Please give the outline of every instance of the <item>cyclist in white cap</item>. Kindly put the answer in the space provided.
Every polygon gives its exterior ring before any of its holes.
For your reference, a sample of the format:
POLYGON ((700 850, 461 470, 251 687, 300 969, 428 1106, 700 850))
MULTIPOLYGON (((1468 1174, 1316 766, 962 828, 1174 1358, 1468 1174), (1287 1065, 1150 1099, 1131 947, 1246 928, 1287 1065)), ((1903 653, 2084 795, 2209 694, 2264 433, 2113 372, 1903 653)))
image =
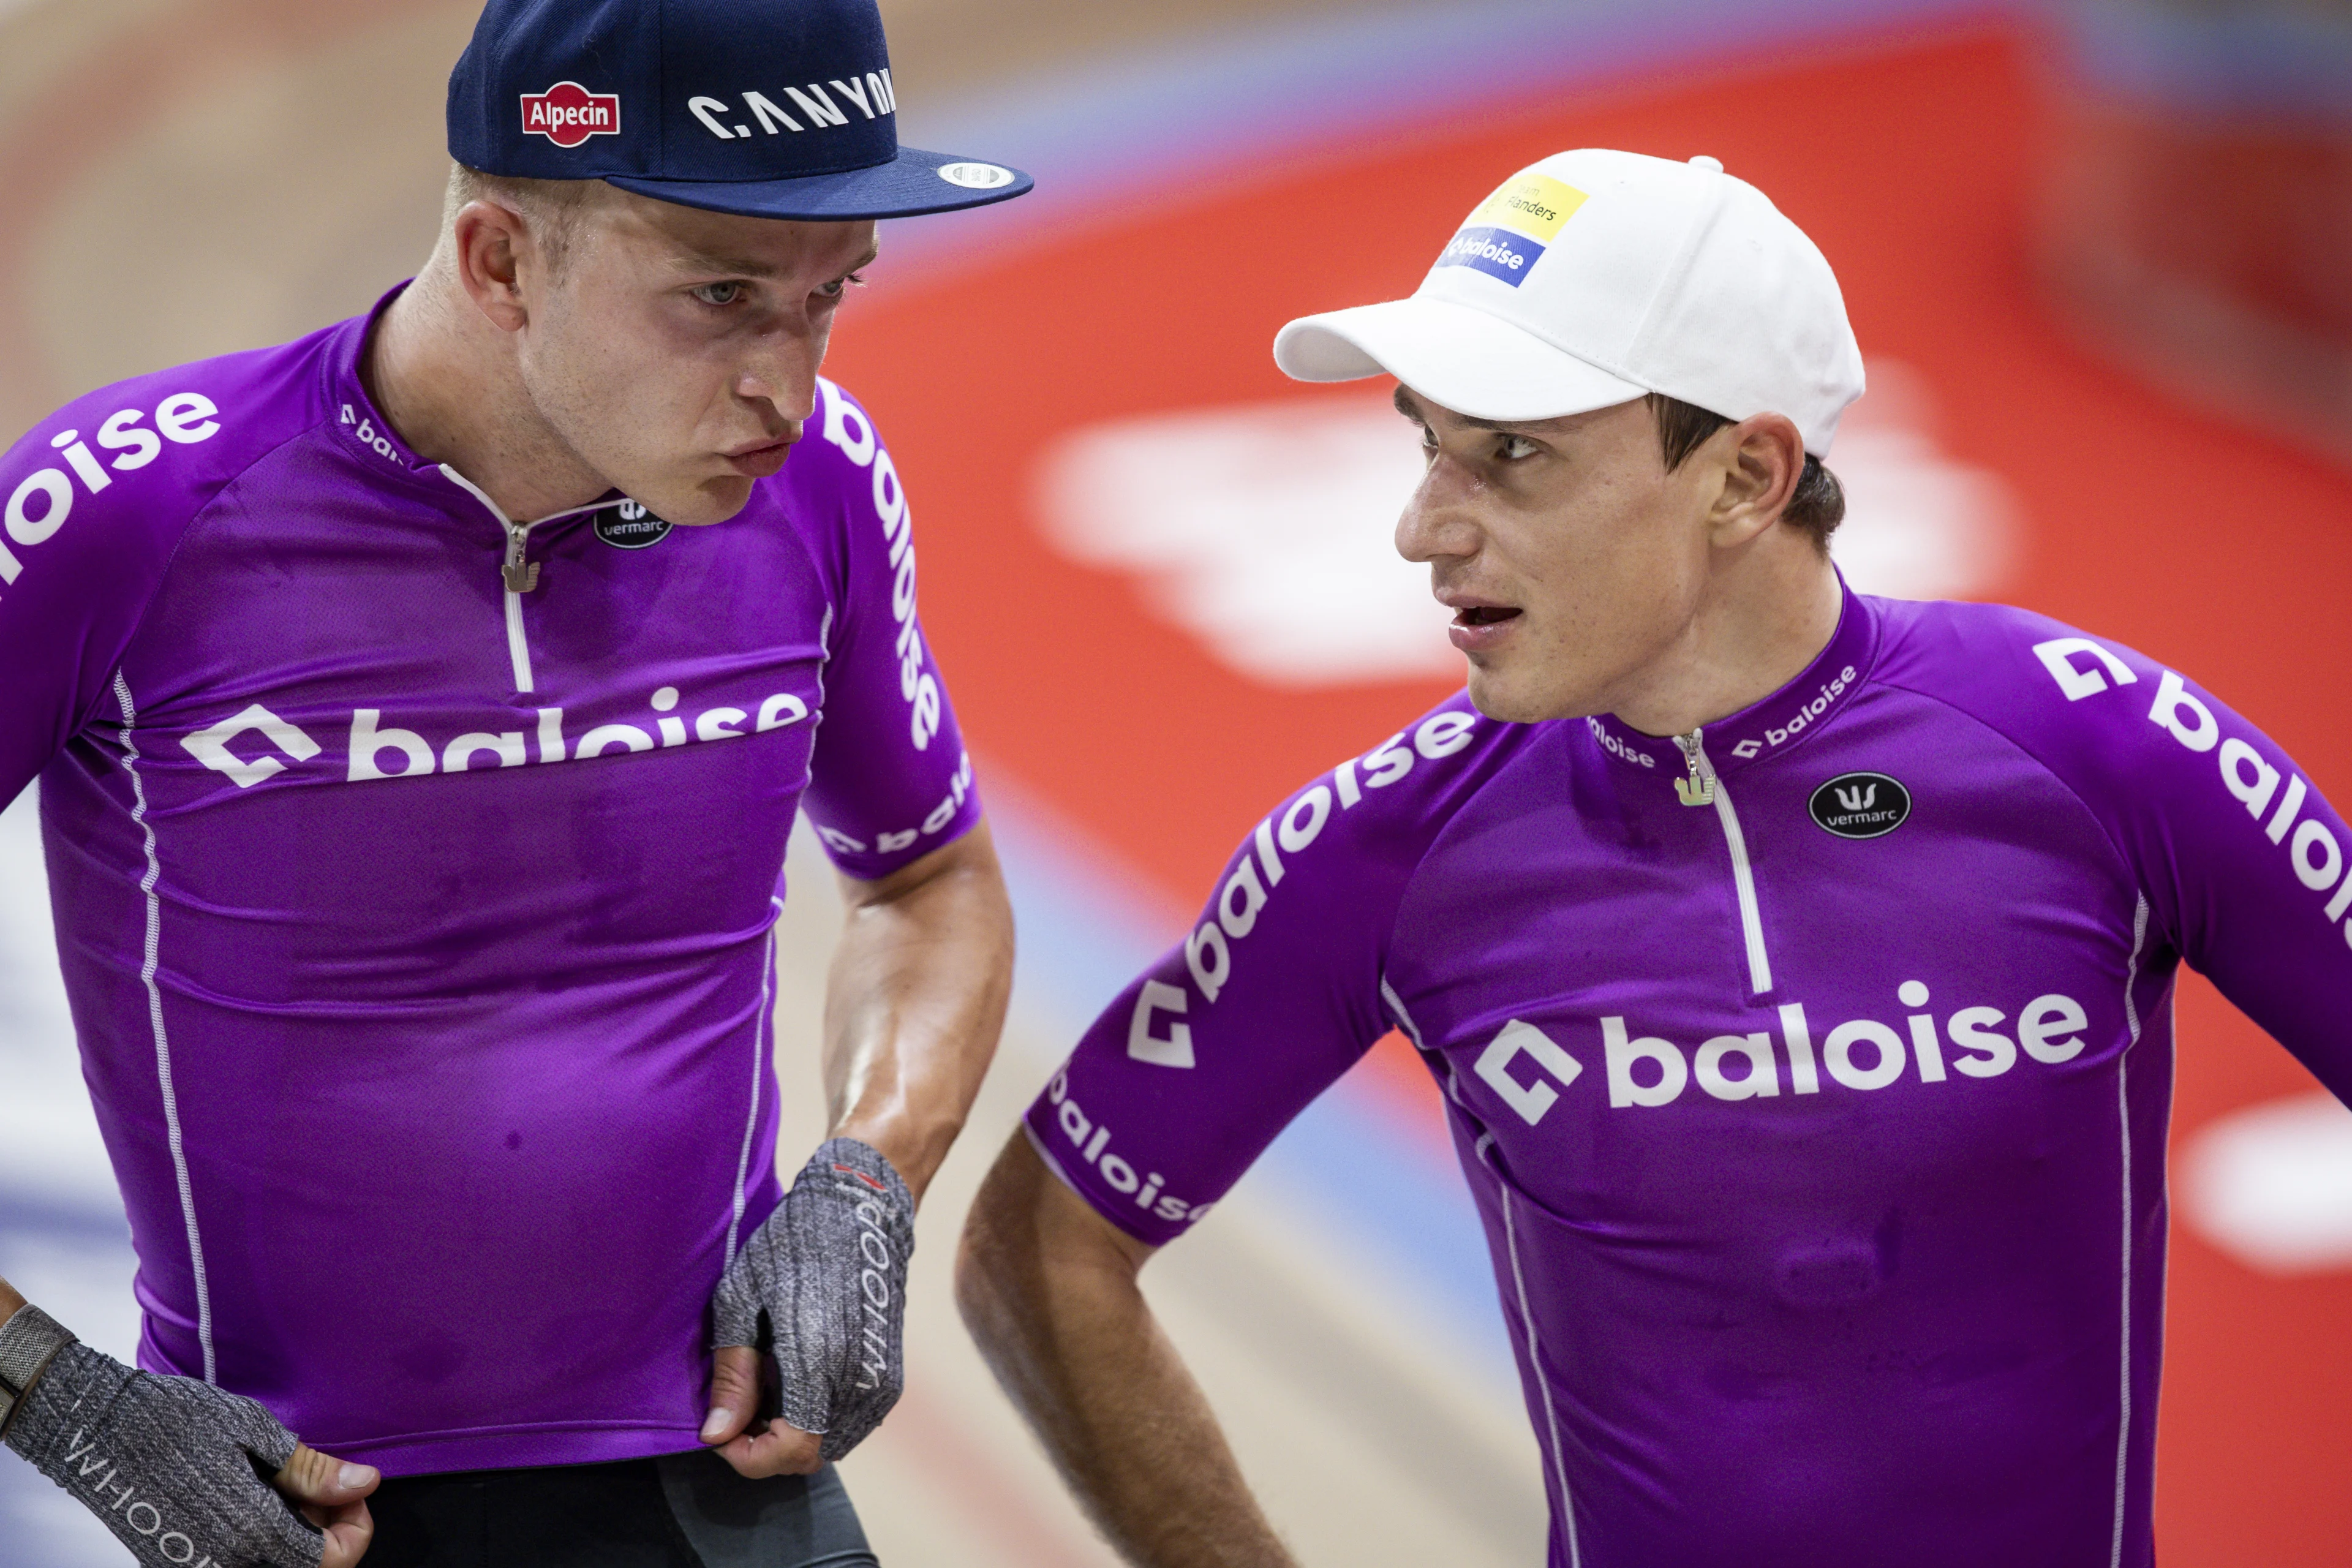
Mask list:
POLYGON ((1109 1007, 1036 1102, 968 1221, 958 1286, 968 1323, 1089 1508, 1130 1561, 1160 1568, 1289 1562, 1135 1282, 1143 1261, 1197 1221, 1293 1116, 1391 1027, 1405 1031, 1434 1076, 1486 1232, 1550 1500, 1555 1568, 2148 1565, 2175 975, 2193 963, 2337 1093, 2352 1098, 2352 836, 2294 763, 2241 717, 2157 661, 2011 607, 1874 600, 1846 589, 1825 548, 1843 502, 1824 461, 1863 365, 1828 262, 1762 195, 1714 164, 1580 150, 1517 173, 1469 216, 1413 298, 1291 322, 1276 342, 1282 367, 1310 381, 1391 374, 1429 467, 1395 537, 1455 611, 1468 689, 1279 805, 1241 845, 1193 931, 1109 1007))

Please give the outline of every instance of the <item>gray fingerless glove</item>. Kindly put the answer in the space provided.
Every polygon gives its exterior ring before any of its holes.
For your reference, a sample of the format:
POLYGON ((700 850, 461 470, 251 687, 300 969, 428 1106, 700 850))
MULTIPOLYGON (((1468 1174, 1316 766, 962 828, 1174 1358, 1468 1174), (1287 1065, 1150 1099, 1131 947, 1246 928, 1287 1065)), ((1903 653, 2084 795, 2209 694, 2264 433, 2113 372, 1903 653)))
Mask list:
POLYGON ((714 1298, 714 1346, 753 1346, 773 1353, 782 1384, 781 1419, 796 1427, 823 1435, 822 1458, 838 1460, 872 1432, 897 1401, 903 1385, 903 1294, 913 1240, 913 1200, 901 1178, 881 1153, 856 1139, 835 1139, 819 1147, 775 1212, 753 1233, 724 1274, 714 1298))
POLYGON ((141 1373, 87 1347, 37 1310, 27 1305, 0 1327, 0 1398, 17 1397, 1 1420, 5 1444, 90 1509, 144 1565, 172 1568, 318 1568, 325 1542, 268 1483, 293 1456, 298 1439, 257 1404, 193 1379, 141 1373))

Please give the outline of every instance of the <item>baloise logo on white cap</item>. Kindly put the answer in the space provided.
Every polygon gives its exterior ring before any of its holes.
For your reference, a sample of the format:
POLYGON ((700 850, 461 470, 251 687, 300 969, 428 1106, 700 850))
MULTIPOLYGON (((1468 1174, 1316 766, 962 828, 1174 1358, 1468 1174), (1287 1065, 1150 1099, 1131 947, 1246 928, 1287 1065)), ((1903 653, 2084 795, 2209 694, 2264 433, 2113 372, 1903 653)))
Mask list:
POLYGON ((1507 182, 1477 207, 1439 256, 1436 266, 1466 266, 1499 279, 1516 288, 1565 224, 1588 199, 1586 193, 1543 174, 1525 174, 1507 182))
POLYGON ((1413 296, 1297 319, 1276 335, 1276 363, 1302 381, 1337 381, 1390 373, 1423 398, 1462 416, 1507 422, 1560 418, 1661 393, 1732 421, 1777 413, 1794 422, 1809 454, 1826 458, 1841 413, 1864 389, 1863 363, 1832 268, 1816 246, 1756 188, 1726 174, 1711 157, 1683 163, 1608 148, 1564 151, 1515 174, 1470 213, 1413 296))

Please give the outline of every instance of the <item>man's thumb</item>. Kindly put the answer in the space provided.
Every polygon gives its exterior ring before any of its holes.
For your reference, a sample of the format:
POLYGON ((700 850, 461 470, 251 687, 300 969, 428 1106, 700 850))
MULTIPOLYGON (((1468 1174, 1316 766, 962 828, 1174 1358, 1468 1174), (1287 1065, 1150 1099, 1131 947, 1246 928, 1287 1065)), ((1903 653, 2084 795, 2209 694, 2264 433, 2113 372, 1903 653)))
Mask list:
POLYGON ((374 1491, 380 1480, 380 1473, 371 1466, 342 1462, 299 1443, 291 1459, 273 1479, 274 1485, 284 1495, 296 1501, 331 1508, 355 1501, 374 1491))
POLYGON ((705 1445, 722 1446, 748 1428, 757 1410, 760 1392, 761 1364, 759 1352, 748 1346, 728 1346, 716 1349, 708 1414, 698 1436, 705 1445))

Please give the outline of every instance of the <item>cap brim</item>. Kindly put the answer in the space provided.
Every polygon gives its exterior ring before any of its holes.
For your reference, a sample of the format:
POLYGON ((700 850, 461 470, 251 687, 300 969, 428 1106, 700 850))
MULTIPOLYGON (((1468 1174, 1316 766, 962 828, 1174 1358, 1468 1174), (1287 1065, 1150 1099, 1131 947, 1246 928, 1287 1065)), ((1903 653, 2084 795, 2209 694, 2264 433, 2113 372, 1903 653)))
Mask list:
POLYGON ((1028 174, 984 160, 902 147, 891 162, 858 169, 769 181, 691 181, 606 174, 605 182, 616 187, 657 200, 708 210, 761 218, 835 221, 920 216, 1003 202, 1027 193, 1034 184, 1028 174), (980 187, 949 179, 942 168, 995 169, 1011 177, 1005 183, 980 187))
POLYGON ((1487 312, 1441 300, 1411 298, 1295 320, 1283 327, 1273 346, 1277 366, 1295 379, 1312 382, 1348 381, 1386 373, 1448 410, 1475 418, 1510 421, 1541 420, 1611 406, 1643 396, 1649 389, 1605 372, 1487 312))

